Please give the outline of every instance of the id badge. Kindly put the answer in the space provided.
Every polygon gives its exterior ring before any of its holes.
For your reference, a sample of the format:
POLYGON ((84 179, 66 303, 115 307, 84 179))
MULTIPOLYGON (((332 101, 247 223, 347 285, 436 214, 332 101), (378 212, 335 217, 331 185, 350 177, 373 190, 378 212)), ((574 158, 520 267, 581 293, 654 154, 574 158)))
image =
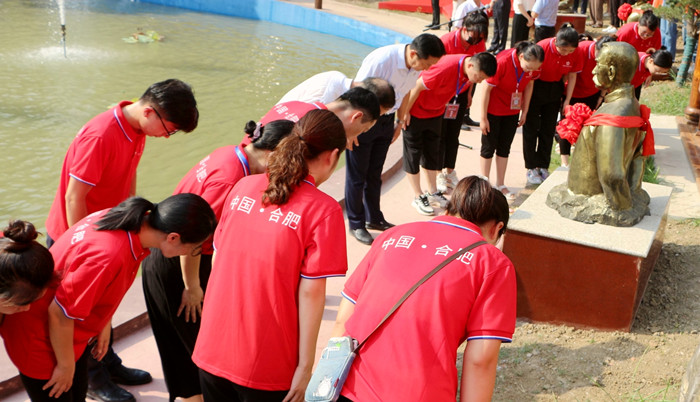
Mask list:
POLYGON ((514 92, 516 93, 512 93, 510 107, 510 109, 515 110, 521 110, 522 108, 522 96, 523 94, 519 92, 514 92))
POLYGON ((444 119, 449 119, 453 120, 457 118, 457 116, 459 108, 459 104, 455 103, 449 103, 448 105, 447 103, 445 110, 444 119))

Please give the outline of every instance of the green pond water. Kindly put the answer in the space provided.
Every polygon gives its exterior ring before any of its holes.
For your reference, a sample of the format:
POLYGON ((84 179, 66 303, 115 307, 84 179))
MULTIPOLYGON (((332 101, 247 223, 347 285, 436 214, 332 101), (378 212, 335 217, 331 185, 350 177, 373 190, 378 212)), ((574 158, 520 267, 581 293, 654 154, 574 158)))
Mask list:
POLYGON ((203 157, 217 147, 238 142, 242 136, 242 128, 248 120, 258 120, 288 90, 311 75, 324 71, 339 70, 352 77, 371 47, 349 40, 272 23, 213 15, 130 1, 66 0, 67 59, 60 44, 59 14, 54 0, 1 0, 0 5, 0 157, 0 226, 12 218, 30 220, 43 231, 45 219, 56 191, 61 164, 67 148, 77 132, 88 120, 121 100, 138 98, 150 84, 168 78, 179 78, 193 85, 200 112, 199 126, 192 134, 179 133, 168 139, 149 138, 138 171, 138 194, 158 202, 168 196, 185 173, 203 157), (153 30, 166 38, 162 42, 129 44, 121 40, 135 32, 153 30))

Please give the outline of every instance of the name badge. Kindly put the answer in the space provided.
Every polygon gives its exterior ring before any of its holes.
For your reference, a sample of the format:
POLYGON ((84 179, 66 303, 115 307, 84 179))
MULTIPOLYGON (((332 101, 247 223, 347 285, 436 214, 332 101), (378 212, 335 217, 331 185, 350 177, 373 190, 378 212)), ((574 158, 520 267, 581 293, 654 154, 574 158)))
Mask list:
POLYGON ((459 104, 455 103, 449 103, 448 105, 447 103, 445 110, 444 119, 448 119, 453 120, 457 118, 457 116, 459 108, 459 104))
POLYGON ((523 94, 519 92, 514 92, 516 93, 512 93, 510 105, 510 109, 515 110, 521 110, 522 108, 522 96, 523 94))

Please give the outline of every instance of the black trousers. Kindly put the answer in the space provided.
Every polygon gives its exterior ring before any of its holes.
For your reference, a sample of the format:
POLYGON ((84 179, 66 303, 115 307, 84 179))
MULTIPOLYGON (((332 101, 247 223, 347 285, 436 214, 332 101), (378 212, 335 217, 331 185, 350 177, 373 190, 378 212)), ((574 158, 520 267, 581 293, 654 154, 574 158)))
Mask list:
POLYGON ((87 391, 87 359, 90 354, 91 347, 87 346, 82 356, 76 362, 73 383, 70 389, 58 398, 49 397, 50 389, 44 390, 42 388, 49 380, 44 380, 31 378, 20 373, 20 378, 32 402, 85 402, 87 391))
POLYGON ((365 222, 379 223, 385 220, 380 208, 381 185, 382 187, 381 175, 386 156, 393 136, 394 120, 394 112, 380 117, 371 129, 357 137, 360 146, 354 146, 352 151, 346 151, 346 170, 345 193, 346 212, 350 229, 353 230, 365 227, 365 222))
POLYGON ((268 391, 255 389, 242 386, 232 382, 224 378, 216 376, 210 373, 200 369, 199 372, 199 378, 204 400, 208 402, 281 402, 289 391, 268 391))
MULTIPOLYGON (((582 103, 587 105, 591 110, 595 110, 598 100, 600 96, 600 90, 594 94, 588 97, 582 98, 572 98, 570 102, 571 107, 577 103, 582 103)), ((571 147, 571 143, 565 139, 559 138, 558 141, 560 148, 560 155, 570 155, 571 147)))
POLYGON ((498 156, 504 158, 508 158, 513 140, 516 132, 520 115, 518 114, 507 116, 499 116, 487 114, 490 130, 488 135, 481 135, 481 146, 480 155, 482 158, 489 159, 493 158, 494 153, 498 156))
POLYGON ((440 142, 440 152, 442 163, 442 168, 454 169, 455 168, 459 145, 459 137, 464 116, 467 111, 467 106, 469 94, 476 85, 472 84, 472 86, 460 94, 457 98, 459 106, 456 119, 443 119, 442 124, 442 138, 440 142))
POLYGON ((611 25, 614 27, 620 27, 621 22, 617 15, 618 8, 623 4, 626 3, 622 0, 609 0, 609 8, 611 25))
POLYGON ((523 151, 526 169, 543 168, 548 170, 551 158, 551 154, 558 114, 562 105, 562 97, 564 93, 564 85, 562 81, 550 82, 536 80, 534 86, 526 121, 523 127, 523 151))
POLYGON ((509 16, 511 8, 511 0, 500 0, 495 3, 493 10, 494 31, 489 51, 501 51, 505 49, 508 34, 509 16))
POLYGON ((538 42, 544 39, 550 38, 555 36, 556 32, 555 31, 555 27, 545 26, 536 26, 535 33, 535 42, 538 42))
POLYGON ((436 25, 440 23, 440 9, 439 0, 431 0, 432 12, 432 25, 436 25))
MULTIPOLYGON (((515 47, 515 44, 521 41, 526 40, 529 38, 530 27, 527 26, 527 20, 524 16, 519 14, 515 14, 513 18, 513 24, 511 32, 511 47, 515 47)), ((528 14, 530 13, 528 10, 528 14)))

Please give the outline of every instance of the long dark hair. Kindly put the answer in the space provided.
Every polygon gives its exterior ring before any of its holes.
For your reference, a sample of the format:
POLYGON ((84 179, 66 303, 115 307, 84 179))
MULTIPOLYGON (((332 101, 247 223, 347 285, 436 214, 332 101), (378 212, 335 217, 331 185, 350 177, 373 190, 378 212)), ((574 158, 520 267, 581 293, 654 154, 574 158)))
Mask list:
POLYGON ((37 299, 43 290, 49 286, 56 278, 54 271, 54 261, 49 251, 35 240, 38 234, 33 224, 20 220, 15 220, 10 222, 8 227, 3 232, 4 237, 0 237, 0 297, 11 301, 17 305, 26 305, 37 299))
POLYGON ((160 203, 153 203, 141 197, 131 197, 110 210, 96 223, 97 230, 121 230, 138 232, 145 219, 151 227, 165 233, 178 233, 182 243, 199 243, 207 239, 214 231, 216 224, 216 218, 212 209, 204 199, 196 194, 186 193, 181 193, 169 197, 160 203))
POLYGON ((509 209, 507 201, 504 195, 498 190, 492 187, 489 182, 476 176, 468 176, 459 181, 446 208, 447 214, 459 217, 477 225, 482 225, 490 221, 503 222, 504 226, 499 232, 499 236, 505 232, 509 219, 509 209))
POLYGON ((290 134, 295 124, 293 121, 287 120, 277 120, 271 121, 263 126, 251 120, 245 126, 244 131, 248 136, 250 138, 254 148, 261 150, 274 150, 281 140, 290 134))
POLYGON ((309 173, 307 162, 316 158, 323 152, 335 149, 342 151, 346 145, 346 137, 342 122, 334 113, 327 110, 312 110, 300 119, 294 128, 291 135, 282 140, 273 153, 271 153, 268 162, 268 172, 269 184, 263 195, 263 203, 267 205, 271 204, 282 205, 288 202, 295 187, 299 185, 309 173))
POLYGON ((577 47, 579 40, 579 35, 571 23, 567 22, 562 25, 556 35, 555 45, 561 47, 577 47))

